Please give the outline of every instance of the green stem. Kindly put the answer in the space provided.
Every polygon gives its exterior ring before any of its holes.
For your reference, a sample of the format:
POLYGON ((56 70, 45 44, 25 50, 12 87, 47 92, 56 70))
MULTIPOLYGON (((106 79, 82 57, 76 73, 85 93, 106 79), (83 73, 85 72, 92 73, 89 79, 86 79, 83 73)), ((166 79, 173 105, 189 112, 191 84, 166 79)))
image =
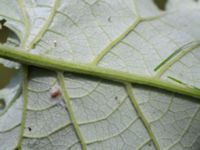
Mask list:
POLYGON ((121 82, 127 82, 134 83, 151 86, 173 92, 189 96, 200 99, 200 90, 192 87, 180 85, 162 80, 161 79, 147 76, 142 76, 131 73, 129 73, 118 71, 113 70, 100 67, 98 67, 86 64, 78 64, 72 63, 65 61, 53 58, 50 58, 43 56, 32 54, 29 53, 23 50, 18 50, 16 49, 3 46, 0 46, 0 56, 14 60, 26 64, 44 68, 52 70, 70 71, 69 72, 84 74, 111 80, 121 82))

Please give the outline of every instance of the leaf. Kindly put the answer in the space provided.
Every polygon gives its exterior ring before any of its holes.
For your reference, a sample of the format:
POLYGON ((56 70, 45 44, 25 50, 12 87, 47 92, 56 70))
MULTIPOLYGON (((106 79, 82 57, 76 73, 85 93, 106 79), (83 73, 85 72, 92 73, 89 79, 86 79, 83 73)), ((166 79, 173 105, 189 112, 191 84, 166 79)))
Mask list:
MULTIPOLYGON (((160 89, 128 82, 118 82, 104 79, 87 75, 68 72, 52 71, 30 66, 23 65, 9 85, 0 91, 0 99, 6 102, 5 108, 0 111, 0 150, 10 150, 16 148, 28 150, 55 149, 59 150, 70 149, 120 149, 143 149, 160 149, 185 150, 189 149, 198 150, 200 146, 199 137, 200 129, 199 125, 200 121, 199 103, 197 99, 160 89), (52 96, 53 89, 58 90, 56 96, 52 96)), ((182 6, 180 10, 170 1, 166 12, 159 11, 153 2, 143 0, 107 1, 93 0, 84 0, 80 1, 70 0, 22 1, 1 0, 0 11, 0 19, 7 19, 5 25, 15 32, 20 40, 20 45, 17 49, 9 41, 5 45, 10 46, 14 53, 19 50, 21 54, 33 54, 47 60, 51 63, 61 61, 65 64, 69 62, 73 65, 75 64, 88 67, 92 66, 94 70, 100 67, 115 70, 120 74, 134 74, 151 78, 155 78, 180 87, 188 86, 195 87, 197 92, 200 87, 200 53, 199 46, 200 34, 198 18, 200 14, 198 8, 187 9, 182 6), (169 77, 181 82, 173 82, 169 77)), ((42 62, 31 57, 27 61, 31 61, 33 65, 42 62)), ((13 38, 17 41, 17 37, 13 38)), ((18 52, 13 57, 17 56, 18 52)))
POLYGON ((198 0, 192 0, 194 1, 190 0, 169 0, 168 4, 167 5, 167 9, 171 10, 174 9, 193 9, 197 8, 198 9, 200 4, 198 0))

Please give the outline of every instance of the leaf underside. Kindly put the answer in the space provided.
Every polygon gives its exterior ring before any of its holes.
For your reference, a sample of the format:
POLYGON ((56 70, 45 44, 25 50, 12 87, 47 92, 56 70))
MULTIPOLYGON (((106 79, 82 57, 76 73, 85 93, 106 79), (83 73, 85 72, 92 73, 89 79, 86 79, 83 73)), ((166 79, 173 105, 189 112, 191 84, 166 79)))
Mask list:
MULTIPOLYGON (((67 72, 51 71, 30 66, 22 65, 8 85, 0 90, 0 150, 11 150, 16 148, 26 150, 77 150, 81 149, 96 150, 130 150, 134 149, 147 150, 200 150, 200 119, 199 102, 194 98, 177 94, 157 88, 134 84, 128 82, 120 83, 95 77, 67 72), (5 108, 1 109, 1 101, 5 101, 5 108)), ((135 74, 159 79, 182 86, 189 86, 200 89, 200 32, 199 28, 200 20, 199 2, 185 0, 184 5, 181 0, 169 0, 165 12, 160 11, 152 1, 142 0, 47 0, 43 1, 31 0, 24 1, 0 0, 0 20, 6 19, 5 26, 9 27, 18 36, 10 35, 7 41, 4 45, 22 49, 31 54, 43 56, 55 61, 60 60, 77 64, 87 64, 94 67, 101 67, 119 71, 129 74, 135 74)), ((19 68, 20 64, 1 58, 0 63, 12 67, 19 68)))

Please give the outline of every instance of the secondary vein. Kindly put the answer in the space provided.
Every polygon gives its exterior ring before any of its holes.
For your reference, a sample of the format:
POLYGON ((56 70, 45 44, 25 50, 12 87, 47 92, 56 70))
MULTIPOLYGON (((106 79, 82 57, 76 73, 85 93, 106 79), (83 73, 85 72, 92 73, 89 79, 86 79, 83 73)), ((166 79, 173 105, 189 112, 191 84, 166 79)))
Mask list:
POLYGON ((19 139, 17 147, 18 147, 20 150, 22 145, 23 139, 23 137, 25 128, 26 118, 27 111, 28 95, 28 67, 24 65, 23 67, 24 75, 23 87, 22 91, 23 101, 23 107, 22 114, 21 123, 21 127, 20 132, 19 139))
POLYGON ((34 46, 41 38, 45 33, 47 30, 49 26, 53 20, 54 17, 56 13, 57 9, 58 8, 60 4, 60 0, 55 0, 54 5, 48 18, 47 19, 46 23, 44 25, 39 32, 35 37, 30 43, 29 45, 29 49, 31 49, 33 46, 34 48, 34 46))
POLYGON ((109 44, 106 48, 102 50, 92 62, 91 64, 93 65, 97 65, 108 52, 123 39, 133 30, 134 30, 136 26, 140 23, 141 20, 140 17, 137 17, 133 24, 124 32, 118 37, 109 44))
POLYGON ((25 28, 25 34, 23 38, 22 39, 21 43, 21 47, 25 47, 25 45, 30 33, 30 22, 28 14, 26 9, 24 0, 18 0, 19 4, 20 7, 24 18, 23 20, 25 28))
POLYGON ((144 125, 149 135, 157 150, 160 150, 160 147, 156 138, 147 119, 146 118, 141 109, 133 94, 132 89, 132 87, 130 83, 125 83, 125 84, 127 91, 128 94, 135 109, 137 113, 144 125))
POLYGON ((64 100, 66 104, 66 107, 69 113, 70 118, 75 130, 78 137, 80 141, 81 145, 83 149, 83 150, 87 150, 86 142, 85 141, 80 130, 80 128, 76 120, 71 104, 71 101, 66 89, 64 81, 64 77, 62 73, 60 72, 58 72, 58 79, 60 83, 61 87, 63 91, 64 100))
POLYGON ((191 42, 187 44, 173 52, 173 53, 164 60, 154 69, 156 72, 156 73, 155 77, 159 77, 166 71, 176 62, 180 60, 181 58, 194 49, 200 46, 200 42, 194 43, 195 42, 191 42), (191 46, 189 45, 194 44, 191 46))

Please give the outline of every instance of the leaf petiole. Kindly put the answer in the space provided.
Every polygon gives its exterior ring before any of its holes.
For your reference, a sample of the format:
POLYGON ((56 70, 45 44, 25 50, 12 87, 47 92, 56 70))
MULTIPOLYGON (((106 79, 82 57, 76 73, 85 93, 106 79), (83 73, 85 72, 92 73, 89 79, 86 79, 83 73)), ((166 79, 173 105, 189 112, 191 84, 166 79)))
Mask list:
POLYGON ((187 86, 182 86, 178 84, 172 83, 161 79, 148 76, 143 76, 131 73, 123 72, 104 68, 91 65, 87 64, 78 64, 65 61, 56 59, 50 58, 43 56, 29 53, 24 50, 20 50, 15 48, 8 47, 0 45, 0 56, 20 62, 24 64, 31 65, 38 67, 45 68, 50 70, 59 71, 67 71, 75 73, 84 74, 111 80, 124 83, 124 82, 135 83, 143 85, 145 85, 162 89, 176 93, 185 95, 200 99, 200 91, 199 89, 187 86))

